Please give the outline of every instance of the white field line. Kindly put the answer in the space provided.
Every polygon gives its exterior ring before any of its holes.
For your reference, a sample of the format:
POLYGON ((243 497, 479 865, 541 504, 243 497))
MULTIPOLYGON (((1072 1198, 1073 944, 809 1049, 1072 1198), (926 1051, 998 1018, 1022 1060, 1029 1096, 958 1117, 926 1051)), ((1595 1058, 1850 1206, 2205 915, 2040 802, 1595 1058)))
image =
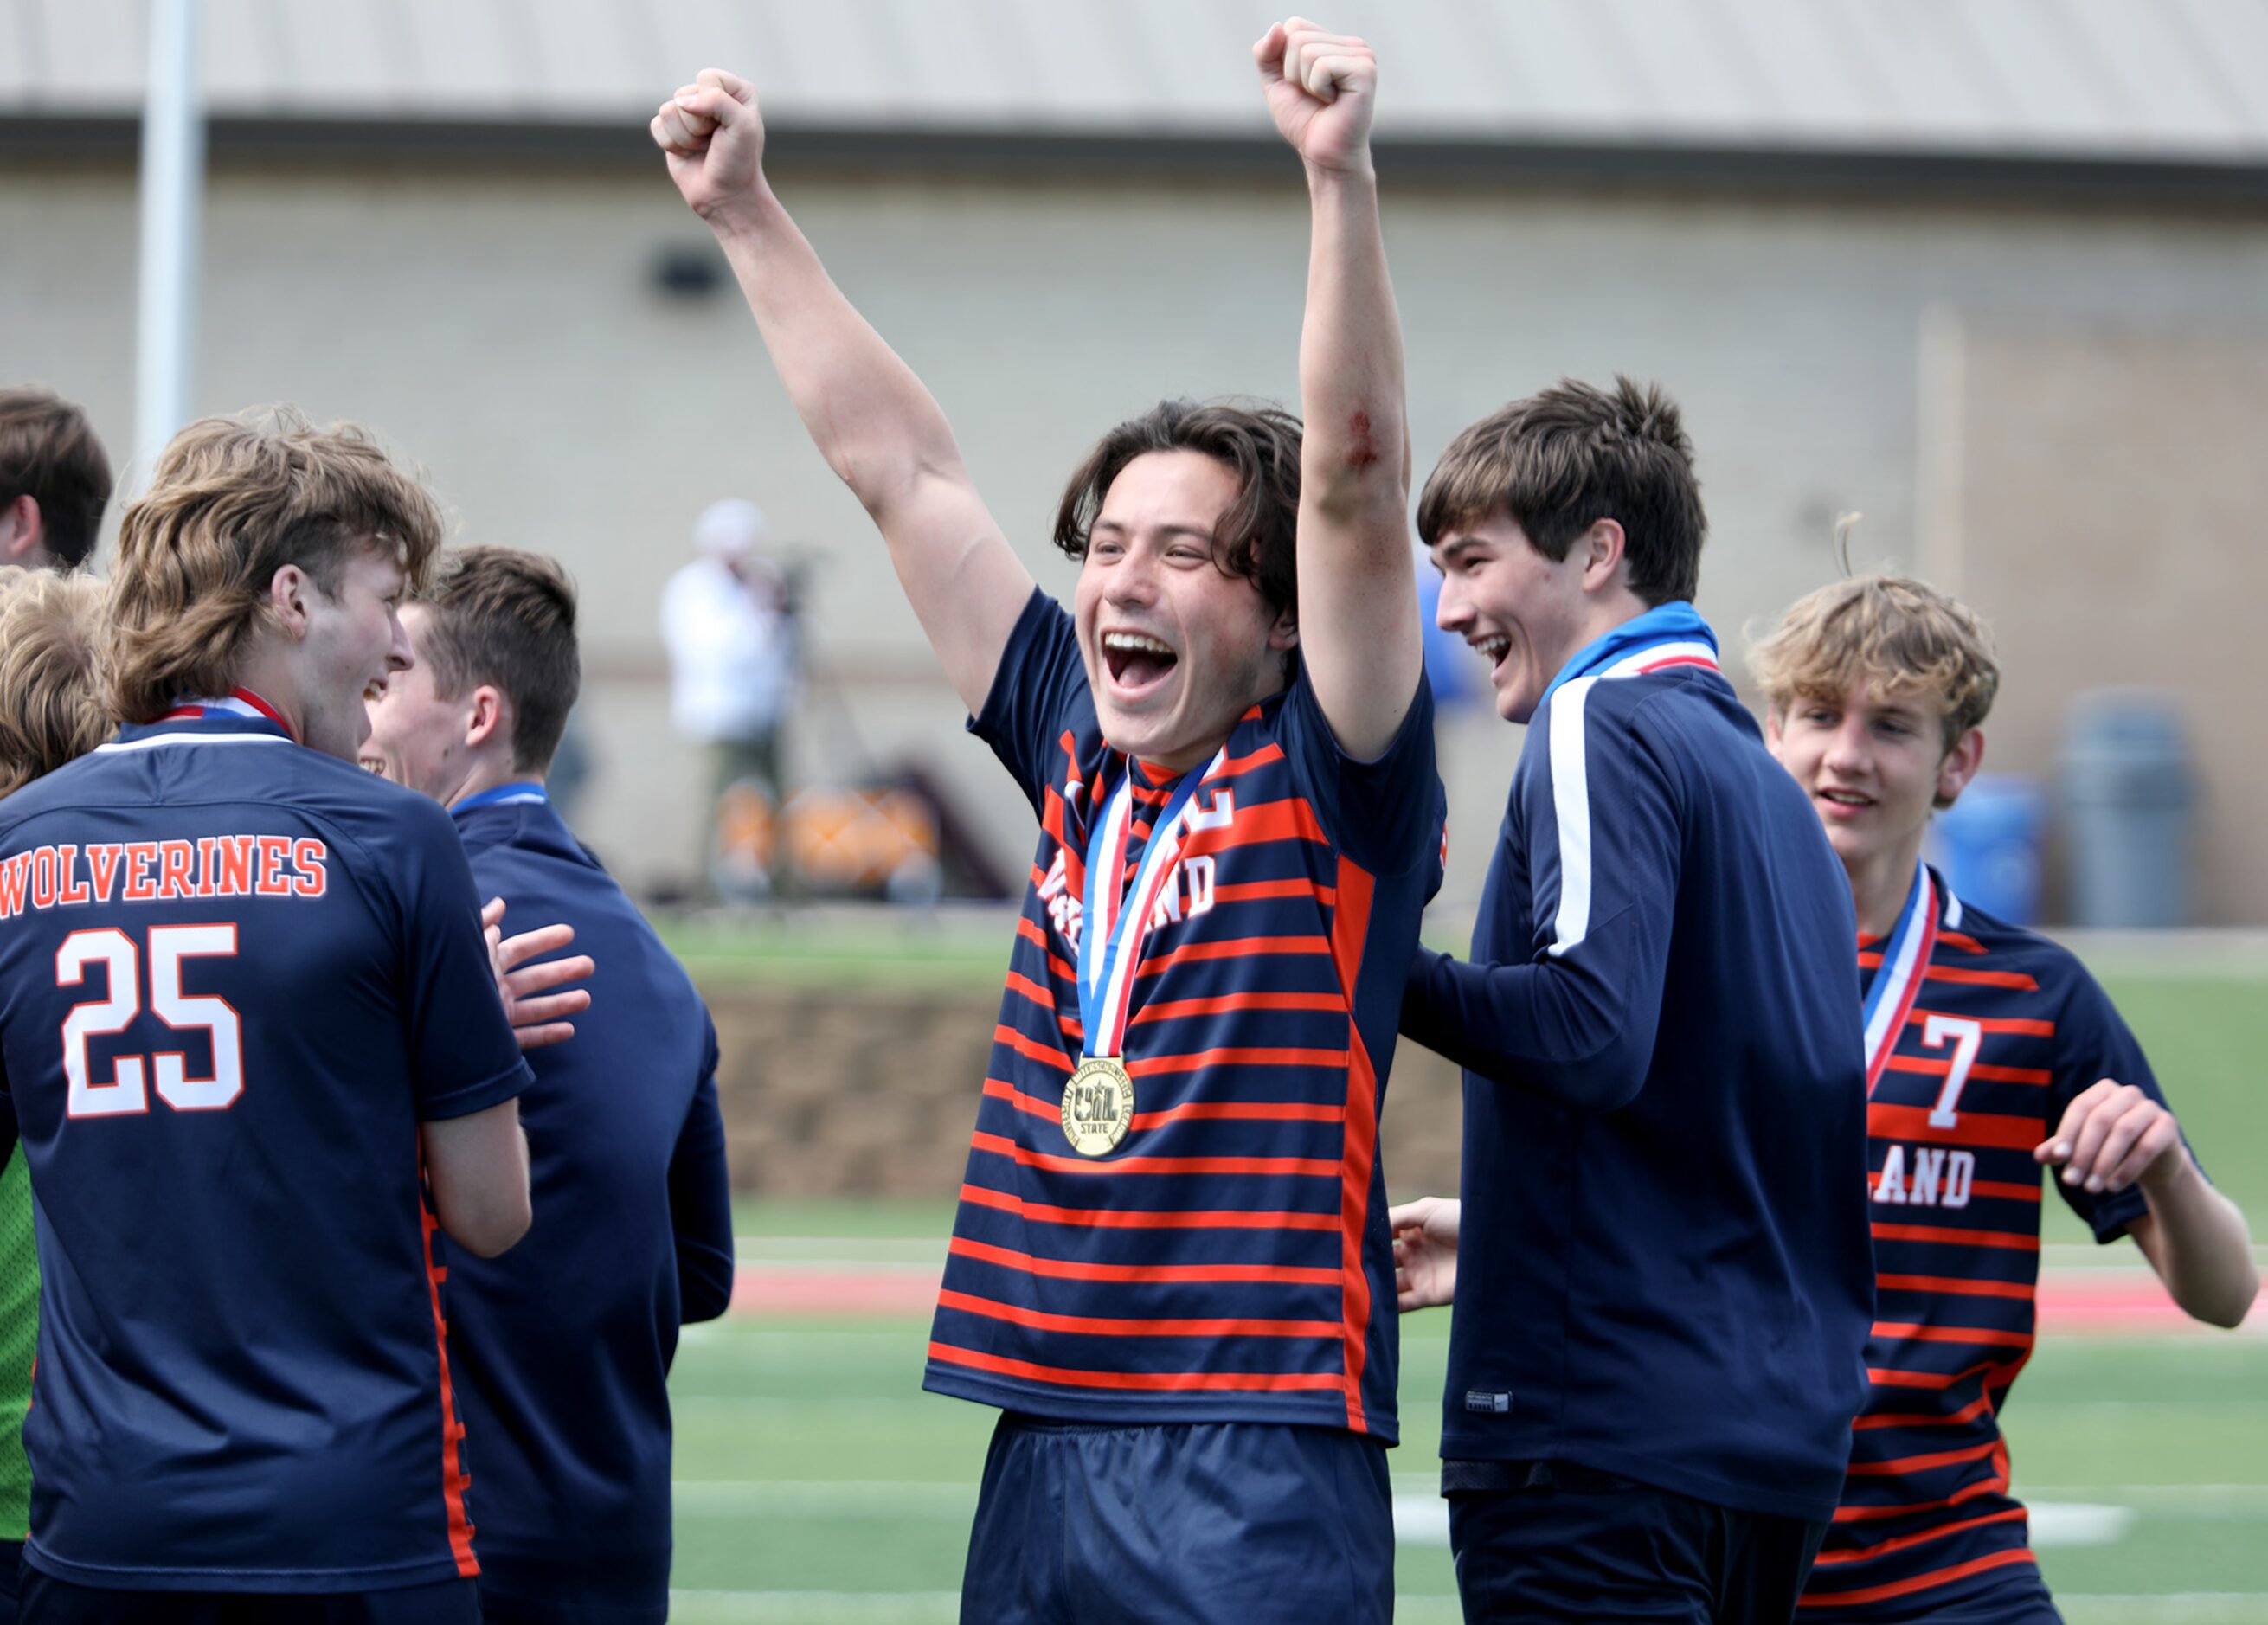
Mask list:
POLYGON ((2124 1504, 2064 1502, 2035 1502, 2029 1505, 2029 1536, 2031 1546, 2046 1548, 2104 1546, 2121 1542, 2131 1533, 2141 1517, 2136 1509, 2124 1504))

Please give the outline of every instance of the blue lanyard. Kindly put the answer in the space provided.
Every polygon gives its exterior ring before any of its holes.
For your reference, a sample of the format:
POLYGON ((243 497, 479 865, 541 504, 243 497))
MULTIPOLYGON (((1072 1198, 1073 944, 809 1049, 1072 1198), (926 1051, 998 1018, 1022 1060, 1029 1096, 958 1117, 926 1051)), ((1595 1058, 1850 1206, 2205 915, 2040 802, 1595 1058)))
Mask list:
POLYGON ((527 781, 498 785, 459 800, 451 810, 457 813, 492 805, 548 803, 548 795, 543 785, 538 782, 527 781))
POLYGON ((1662 604, 1615 628, 1577 651, 1553 679, 1539 701, 1539 705, 1565 683, 1616 662, 1647 645, 1675 642, 1705 642, 1713 651, 1719 646, 1713 631, 1689 601, 1679 599, 1662 604))

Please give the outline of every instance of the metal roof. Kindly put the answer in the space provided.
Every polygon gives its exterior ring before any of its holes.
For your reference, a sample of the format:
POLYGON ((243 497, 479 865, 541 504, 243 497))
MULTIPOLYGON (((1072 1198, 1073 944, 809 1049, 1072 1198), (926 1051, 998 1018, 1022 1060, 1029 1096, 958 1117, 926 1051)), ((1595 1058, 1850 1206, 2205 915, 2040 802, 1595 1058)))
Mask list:
MULTIPOLYGON (((2268 0, 1341 0, 1330 23, 1367 36, 1382 61, 1381 140, 1985 156, 2258 166, 2268 162, 2268 0)), ((1267 133, 1245 48, 1280 11, 1263 0, 203 0, 202 73, 214 117, 246 121, 597 126, 642 121, 660 97, 702 64, 730 66, 755 80, 779 128, 1036 136, 1247 138, 1267 133)), ((138 107, 146 21, 144 0, 0 0, 0 118, 116 120, 138 107)))

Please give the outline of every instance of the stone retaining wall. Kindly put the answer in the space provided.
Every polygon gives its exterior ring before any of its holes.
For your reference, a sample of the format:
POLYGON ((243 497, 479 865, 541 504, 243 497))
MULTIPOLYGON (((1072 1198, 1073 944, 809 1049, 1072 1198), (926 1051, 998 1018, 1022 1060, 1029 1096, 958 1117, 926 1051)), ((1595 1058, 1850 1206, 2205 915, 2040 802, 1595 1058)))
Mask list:
MULTIPOLYGON (((998 1007, 998 992, 761 988, 740 984, 704 988, 718 1026, 723 1057, 719 1083, 734 1188, 742 1193, 781 1196, 951 1197, 961 1180, 998 1007)), ((1455 1070, 1431 1053, 1406 1046, 1395 1061, 1381 1141, 1389 1190, 1397 1197, 1455 1189, 1460 1115, 1455 1070)))

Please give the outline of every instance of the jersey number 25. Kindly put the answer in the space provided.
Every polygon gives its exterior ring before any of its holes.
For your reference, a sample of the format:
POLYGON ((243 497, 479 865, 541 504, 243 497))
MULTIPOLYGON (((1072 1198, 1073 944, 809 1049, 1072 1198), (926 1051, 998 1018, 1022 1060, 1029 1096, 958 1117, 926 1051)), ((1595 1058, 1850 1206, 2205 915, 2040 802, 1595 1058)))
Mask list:
POLYGON ((222 996, 187 995, 181 986, 184 960, 237 953, 237 927, 223 924, 152 926, 148 929, 148 1009, 175 1032, 203 1030, 210 1033, 213 1066, 210 1077, 190 1077, 183 1051, 116 1056, 111 1079, 99 1083, 91 1077, 88 1039, 121 1033, 141 1013, 141 953, 133 938, 117 928, 82 930, 65 938, 55 957, 58 986, 81 986, 90 965, 107 968, 107 997, 73 1006, 62 1026, 63 1063, 68 1085, 66 1115, 74 1118, 141 1114, 148 1110, 148 1078, 153 1071, 158 1094, 175 1111, 225 1109, 242 1092, 241 1038, 239 1014, 222 996))

